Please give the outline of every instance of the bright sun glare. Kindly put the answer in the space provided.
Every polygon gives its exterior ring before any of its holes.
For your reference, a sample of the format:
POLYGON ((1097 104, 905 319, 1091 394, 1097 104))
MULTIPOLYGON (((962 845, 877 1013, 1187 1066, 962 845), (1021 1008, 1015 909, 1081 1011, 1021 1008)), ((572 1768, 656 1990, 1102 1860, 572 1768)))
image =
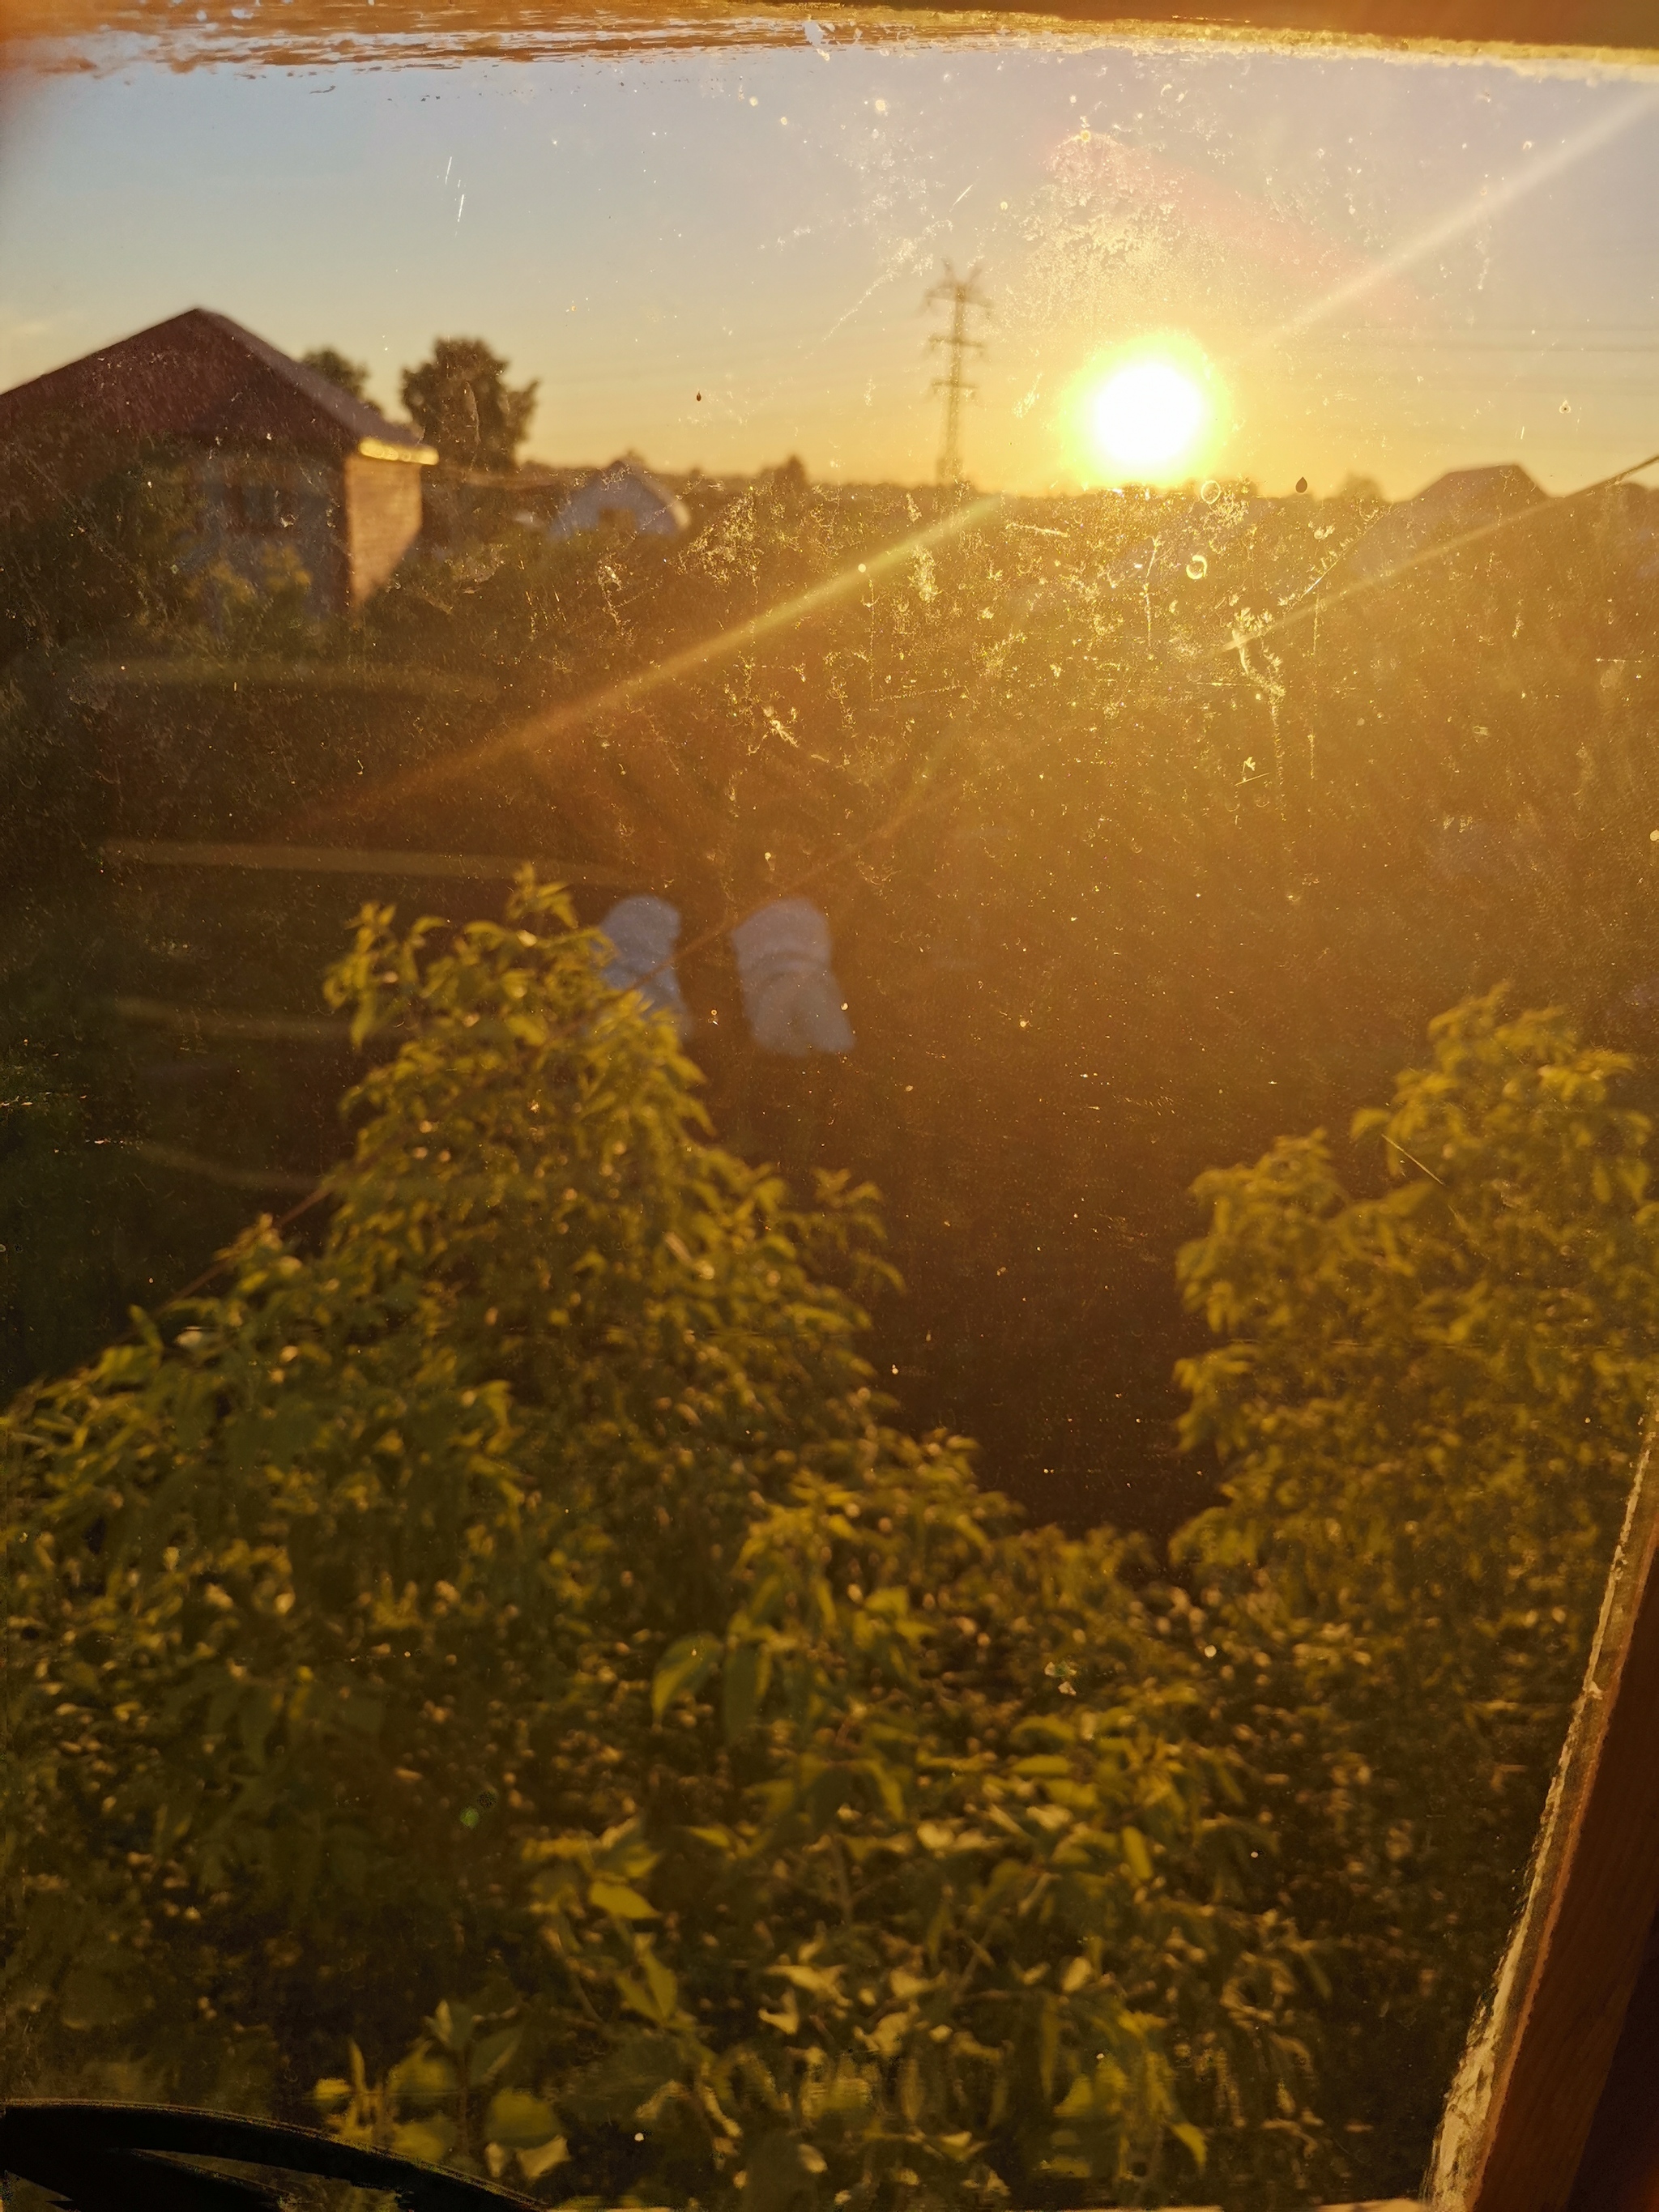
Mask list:
POLYGON ((1094 440, 1103 454, 1116 467, 1131 473, 1155 477, 1180 461, 1195 445, 1208 414, 1206 395, 1195 379, 1164 360, 1141 360, 1115 371, 1097 392, 1090 409, 1094 440))

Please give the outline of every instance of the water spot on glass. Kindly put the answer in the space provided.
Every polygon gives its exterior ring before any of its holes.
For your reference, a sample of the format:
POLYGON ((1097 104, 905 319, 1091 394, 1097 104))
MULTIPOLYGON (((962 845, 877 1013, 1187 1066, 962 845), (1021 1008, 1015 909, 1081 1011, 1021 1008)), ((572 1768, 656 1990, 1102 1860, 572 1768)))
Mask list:
POLYGON ((1207 558, 1203 553, 1194 553, 1185 566, 1188 577, 1195 581, 1202 579, 1207 572, 1207 558))
POLYGON ((1213 505, 1221 495, 1221 487, 1218 482, 1213 479, 1207 479, 1200 486, 1200 497, 1206 505, 1213 505))
POLYGON ((492 1808, 497 1801, 496 1792, 487 1787, 479 1791, 475 1798, 462 1812, 459 1817, 461 1825, 469 1829, 476 1828, 479 1824, 483 1814, 492 1808))
POLYGON ((1571 403, 1564 399, 1560 404, 1560 412, 1565 415, 1571 413, 1571 403))

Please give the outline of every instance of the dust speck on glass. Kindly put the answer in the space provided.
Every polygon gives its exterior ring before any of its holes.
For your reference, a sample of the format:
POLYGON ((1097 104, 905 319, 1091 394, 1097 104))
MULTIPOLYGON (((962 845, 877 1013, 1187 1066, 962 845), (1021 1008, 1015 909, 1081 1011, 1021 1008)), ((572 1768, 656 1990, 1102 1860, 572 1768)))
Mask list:
MULTIPOLYGON (((3 1559, 0 2099, 123 2100, 289 2124, 542 2203, 804 2212, 1324 2203, 1411 2195, 1512 1918, 1659 1370, 1659 1223, 1650 1187, 1659 1025, 1659 80, 1650 65, 833 12, 262 5, 42 17, 7 47, 0 158, 0 1335, 3 1559)), ((8 2203, 101 2205, 116 2152, 0 2116, 8 2203)), ((184 2143, 230 2206, 256 2141, 222 2127, 184 2143)), ((335 2159, 303 2187, 390 2189, 392 2168, 335 2159)))

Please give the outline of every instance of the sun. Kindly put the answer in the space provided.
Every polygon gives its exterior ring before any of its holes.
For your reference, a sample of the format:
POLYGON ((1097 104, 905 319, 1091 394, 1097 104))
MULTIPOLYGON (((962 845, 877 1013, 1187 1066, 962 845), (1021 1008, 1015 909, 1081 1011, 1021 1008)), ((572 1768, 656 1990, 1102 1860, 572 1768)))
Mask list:
POLYGON ((1200 379, 1169 360, 1152 357, 1139 359, 1114 371, 1094 392, 1088 401, 1088 420, 1093 442, 1103 457, 1127 476, 1154 480, 1164 477, 1194 453, 1208 423, 1210 403, 1200 379))

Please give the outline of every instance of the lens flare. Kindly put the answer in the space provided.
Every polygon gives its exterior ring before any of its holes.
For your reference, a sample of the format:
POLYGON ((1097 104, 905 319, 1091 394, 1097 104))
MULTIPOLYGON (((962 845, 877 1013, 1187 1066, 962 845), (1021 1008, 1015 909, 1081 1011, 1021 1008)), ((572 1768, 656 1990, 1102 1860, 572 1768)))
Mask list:
POLYGON ((1194 450, 1206 425, 1210 405, 1201 383, 1196 377, 1166 359, 1145 358, 1115 370, 1094 393, 1089 405, 1089 419, 1094 443, 1103 458, 1123 473, 1155 479, 1166 474, 1194 450))

